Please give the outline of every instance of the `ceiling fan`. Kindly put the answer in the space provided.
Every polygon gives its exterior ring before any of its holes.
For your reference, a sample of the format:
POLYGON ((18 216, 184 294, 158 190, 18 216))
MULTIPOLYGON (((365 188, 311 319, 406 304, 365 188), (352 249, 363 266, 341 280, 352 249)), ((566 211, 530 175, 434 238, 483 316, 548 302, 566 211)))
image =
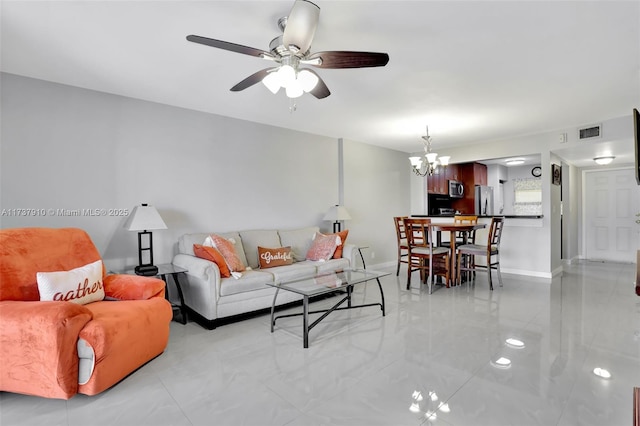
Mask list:
POLYGON ((326 98, 331 93, 326 85, 316 72, 303 66, 307 65, 322 68, 336 69, 341 68, 356 68, 385 66, 390 61, 387 53, 348 51, 330 51, 311 53, 310 48, 318 24, 320 9, 317 5, 307 0, 296 0, 288 16, 278 19, 278 25, 283 34, 272 40, 269 46, 270 52, 259 49, 228 42, 190 34, 186 37, 188 41, 269 60, 279 64, 277 66, 260 70, 241 81, 229 90, 234 91, 241 91, 261 81, 274 94, 284 87, 288 98, 296 98, 307 92, 319 99, 326 98))

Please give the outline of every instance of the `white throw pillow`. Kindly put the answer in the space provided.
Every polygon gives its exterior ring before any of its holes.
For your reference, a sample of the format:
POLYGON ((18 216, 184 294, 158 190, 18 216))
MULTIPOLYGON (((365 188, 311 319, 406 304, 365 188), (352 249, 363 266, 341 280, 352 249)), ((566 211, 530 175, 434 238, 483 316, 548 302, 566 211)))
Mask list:
POLYGON ((102 260, 97 261, 69 271, 43 272, 37 272, 36 277, 41 301, 67 301, 82 305, 97 301, 103 300, 105 296, 102 271, 103 273, 102 260))

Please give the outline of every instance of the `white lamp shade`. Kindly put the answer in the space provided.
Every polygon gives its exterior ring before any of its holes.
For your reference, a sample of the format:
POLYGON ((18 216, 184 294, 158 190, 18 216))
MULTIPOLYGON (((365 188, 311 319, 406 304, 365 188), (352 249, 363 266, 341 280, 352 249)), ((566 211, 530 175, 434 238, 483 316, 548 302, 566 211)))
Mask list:
POLYGON ((449 166, 450 156, 441 156, 439 160, 441 165, 444 166, 449 166))
POLYGON ((426 155, 427 161, 430 163, 436 163, 437 153, 429 153, 427 154, 426 155))
POLYGON ((286 93, 287 97, 292 98, 296 98, 301 96, 304 92, 302 86, 302 84, 297 80, 292 80, 286 87, 286 93))
POLYGON ((288 85, 296 79, 296 73, 293 67, 289 65, 282 65, 278 71, 277 70, 277 75, 279 80, 282 87, 288 87, 288 85))
POLYGON ((267 76, 263 78, 262 83, 274 94, 276 94, 279 90, 281 86, 280 85, 280 80, 278 77, 277 72, 273 71, 275 72, 270 72, 267 76))
POLYGON ((304 70, 299 71, 297 79, 298 79, 304 92, 309 92, 314 89, 320 79, 313 73, 305 69, 304 70))
POLYGON ((328 221, 332 221, 351 220, 351 217, 345 207, 337 205, 338 206, 333 206, 328 210, 323 219, 323 220, 328 221))
POLYGON ((411 163, 412 166, 416 168, 420 168, 422 163, 421 157, 415 156, 411 157, 409 157, 409 159, 411 163))
POLYGON ((130 231, 139 231, 152 230, 167 229, 166 225, 155 207, 144 204, 140 206, 135 206, 124 225, 124 228, 130 231))

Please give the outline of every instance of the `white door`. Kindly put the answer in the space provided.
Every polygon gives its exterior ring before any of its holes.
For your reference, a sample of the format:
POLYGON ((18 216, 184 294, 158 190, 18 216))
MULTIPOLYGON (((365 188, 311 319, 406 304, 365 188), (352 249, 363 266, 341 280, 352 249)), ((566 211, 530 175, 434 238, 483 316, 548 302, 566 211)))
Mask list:
POLYGON ((634 263, 636 258, 636 252, 640 247, 640 225, 635 223, 637 213, 640 213, 640 189, 635 180, 634 169, 622 169, 585 172, 585 208, 583 216, 585 225, 585 236, 586 258, 590 260, 601 260, 634 263))

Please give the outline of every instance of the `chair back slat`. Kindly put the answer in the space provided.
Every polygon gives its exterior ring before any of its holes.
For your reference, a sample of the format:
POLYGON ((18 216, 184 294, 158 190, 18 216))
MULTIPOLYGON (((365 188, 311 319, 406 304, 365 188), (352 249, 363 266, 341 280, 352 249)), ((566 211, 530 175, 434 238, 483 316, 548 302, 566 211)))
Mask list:
POLYGON ((396 230, 397 238, 398 242, 403 239, 407 239, 406 234, 404 223, 404 219, 408 218, 408 216, 400 216, 398 217, 394 217, 394 221, 396 230))
POLYGON ((499 247, 501 238, 504 221, 504 217, 494 217, 491 223, 489 232, 488 241, 489 246, 499 247))
POLYGON ((421 218, 406 218, 404 221, 408 244, 411 247, 429 247, 431 240, 431 219, 421 218))
POLYGON ((476 215, 458 215, 454 216, 454 223, 467 224, 477 224, 478 220, 478 216, 476 215))

